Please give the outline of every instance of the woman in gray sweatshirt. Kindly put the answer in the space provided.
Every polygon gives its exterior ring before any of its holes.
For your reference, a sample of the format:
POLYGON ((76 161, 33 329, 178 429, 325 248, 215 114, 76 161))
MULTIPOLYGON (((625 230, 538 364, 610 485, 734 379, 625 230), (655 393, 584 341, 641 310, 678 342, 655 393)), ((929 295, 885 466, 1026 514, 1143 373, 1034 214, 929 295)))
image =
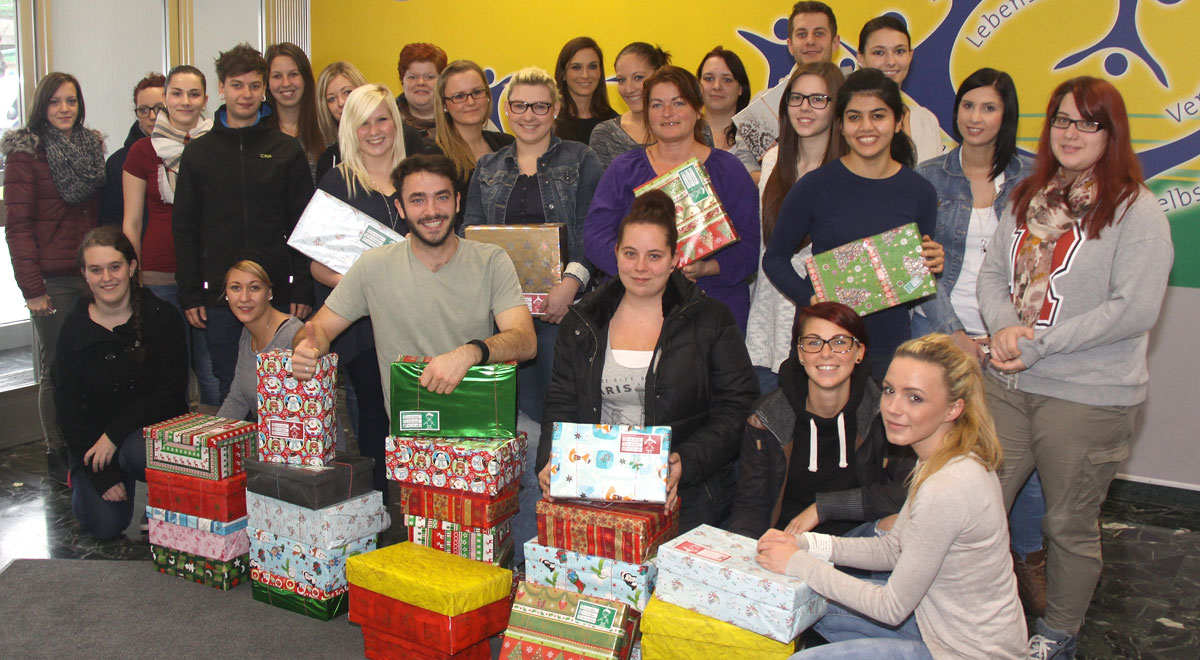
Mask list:
POLYGON ((1043 524, 1047 550, 1045 616, 1037 620, 1036 633, 1029 643, 1030 658, 1070 658, 1102 568, 1098 513, 1120 463, 1129 456, 1129 443, 1146 395, 1148 334, 1158 317, 1174 255, 1167 218, 1142 180, 1139 163, 1133 150, 1124 103, 1116 87, 1098 78, 1080 77, 1062 83, 1051 96, 1032 174, 1016 189, 988 249, 976 284, 981 314, 991 335, 992 359, 985 385, 1006 459, 999 474, 1008 505, 1035 467, 1043 481, 1047 512, 1043 524))

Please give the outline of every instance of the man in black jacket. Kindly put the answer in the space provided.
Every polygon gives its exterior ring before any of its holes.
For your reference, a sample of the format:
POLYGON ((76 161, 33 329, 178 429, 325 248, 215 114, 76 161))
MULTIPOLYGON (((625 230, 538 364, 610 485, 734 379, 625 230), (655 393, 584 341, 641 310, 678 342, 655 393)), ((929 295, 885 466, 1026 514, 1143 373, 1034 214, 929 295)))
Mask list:
POLYGON ((255 249, 268 263, 261 264, 272 277, 275 307, 303 319, 311 312, 314 294, 308 259, 285 244, 314 190, 308 163, 299 142, 266 124, 270 109, 263 104, 267 63, 258 51, 242 43, 216 58, 219 90, 226 103, 217 110, 211 132, 189 143, 183 154, 176 187, 173 222, 180 299, 189 323, 198 328, 204 328, 222 401, 228 393, 236 362, 241 326, 222 297, 226 272, 247 249, 255 249))

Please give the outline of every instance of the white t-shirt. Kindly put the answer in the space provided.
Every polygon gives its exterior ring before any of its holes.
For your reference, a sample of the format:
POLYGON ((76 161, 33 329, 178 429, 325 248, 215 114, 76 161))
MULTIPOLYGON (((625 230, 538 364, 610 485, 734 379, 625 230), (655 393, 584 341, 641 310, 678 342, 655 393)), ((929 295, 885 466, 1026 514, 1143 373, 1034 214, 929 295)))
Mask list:
POLYGON ((972 209, 965 245, 962 267, 951 294, 951 305, 968 335, 974 336, 987 334, 986 328, 981 316, 976 291, 977 278, 986 253, 988 242, 992 237, 998 225, 998 219, 992 206, 972 209))

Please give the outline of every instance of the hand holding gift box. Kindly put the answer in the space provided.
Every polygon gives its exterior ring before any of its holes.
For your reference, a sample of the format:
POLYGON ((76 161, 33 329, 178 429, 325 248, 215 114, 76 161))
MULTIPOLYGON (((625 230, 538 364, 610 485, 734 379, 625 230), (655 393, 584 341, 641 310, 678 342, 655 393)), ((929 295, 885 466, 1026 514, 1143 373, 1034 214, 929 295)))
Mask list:
POLYGON ((838 301, 851 307, 862 316, 935 294, 936 286, 934 277, 930 272, 921 253, 921 234, 915 222, 885 232, 852 242, 806 259, 805 264, 818 301, 838 301))
POLYGON ((640 195, 651 189, 663 189, 675 202, 678 233, 677 252, 677 266, 681 268, 689 264, 707 257, 716 251, 739 240, 732 222, 717 196, 707 171, 698 159, 691 158, 670 171, 636 188, 633 194, 640 195))
POLYGON ((567 262, 565 225, 561 223, 546 223, 525 225, 473 225, 465 228, 464 234, 467 239, 501 246, 510 257, 516 270, 529 311, 536 316, 543 314, 547 293, 562 280, 564 267, 567 262))
POLYGON ((369 249, 406 240, 401 235, 353 207, 322 190, 317 190, 299 219, 287 242, 290 247, 339 273, 344 275, 363 252, 369 249))
POLYGON ((329 353, 320 357, 315 371, 310 378, 302 382, 294 376, 291 363, 292 351, 280 349, 261 353, 257 355, 258 389, 258 460, 297 465, 323 465, 334 459, 336 438, 336 371, 338 360, 337 354, 329 353))
POLYGON ((391 366, 391 422, 393 435, 409 437, 484 438, 513 438, 516 434, 516 362, 507 362, 470 367, 464 377, 450 394, 437 394, 420 385, 421 377, 431 357, 399 356, 391 366))
POLYGON ((578 498, 594 500, 616 500, 665 504, 667 498, 667 479, 669 471, 670 426, 641 427, 637 426, 554 422, 549 464, 551 497, 578 498))

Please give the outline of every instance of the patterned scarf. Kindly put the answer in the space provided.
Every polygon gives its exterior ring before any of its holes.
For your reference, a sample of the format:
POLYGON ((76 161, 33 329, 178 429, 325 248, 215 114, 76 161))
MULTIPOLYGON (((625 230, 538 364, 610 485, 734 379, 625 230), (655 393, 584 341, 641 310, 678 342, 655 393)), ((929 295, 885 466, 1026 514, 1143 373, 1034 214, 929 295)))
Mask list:
POLYGON ((69 136, 49 125, 42 129, 39 136, 44 147, 54 185, 63 200, 69 204, 77 204, 85 201, 104 185, 106 178, 103 140, 99 133, 81 126, 74 127, 69 136))
POLYGON ((174 204, 174 193, 180 160, 184 149, 188 142, 209 132, 213 123, 211 118, 203 118, 189 131, 185 132, 172 125, 165 113, 160 113, 151 134, 151 139, 156 155, 163 161, 158 168, 158 186, 163 203, 174 204))
POLYGON ((1014 300, 1020 319, 1025 326, 1034 327, 1045 301, 1056 242, 1061 235, 1075 226, 1089 211, 1095 203, 1096 183, 1093 171, 1090 169, 1077 177, 1073 183, 1068 183, 1061 170, 1031 199, 1026 215, 1027 234, 1018 249, 1014 271, 1014 300))

